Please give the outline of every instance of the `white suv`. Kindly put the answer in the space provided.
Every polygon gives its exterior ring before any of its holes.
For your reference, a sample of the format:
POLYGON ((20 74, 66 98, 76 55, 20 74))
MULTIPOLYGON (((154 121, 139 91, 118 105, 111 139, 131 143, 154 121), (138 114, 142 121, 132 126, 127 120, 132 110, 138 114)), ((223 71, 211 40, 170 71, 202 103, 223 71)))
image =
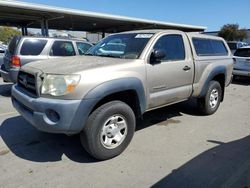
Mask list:
POLYGON ((235 62, 233 71, 233 75, 236 76, 250 76, 250 46, 247 46, 237 49, 235 53, 234 54, 235 62))
POLYGON ((0 67, 3 63, 3 57, 6 50, 6 48, 0 44, 0 67))
POLYGON ((94 46, 85 40, 77 39, 61 38, 41 37, 17 36, 12 39, 8 46, 6 52, 3 57, 3 63, 1 66, 0 73, 4 81, 13 82, 15 83, 17 80, 17 76, 20 68, 24 65, 33 61, 50 59, 53 58, 71 56, 83 55, 89 48, 94 46))

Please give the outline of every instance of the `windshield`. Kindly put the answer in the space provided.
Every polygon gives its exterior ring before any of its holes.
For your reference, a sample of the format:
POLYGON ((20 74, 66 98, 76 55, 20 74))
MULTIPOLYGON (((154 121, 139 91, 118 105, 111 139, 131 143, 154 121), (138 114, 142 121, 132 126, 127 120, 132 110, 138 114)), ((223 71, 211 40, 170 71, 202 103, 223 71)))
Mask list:
POLYGON ((234 56, 245 57, 250 57, 250 48, 244 48, 240 49, 237 49, 237 50, 234 55, 234 56))
POLYGON ((137 34, 139 33, 133 33, 129 34, 120 34, 112 35, 106 38, 101 41, 87 52, 86 55, 101 56, 118 58, 131 59, 138 59, 144 48, 149 40, 153 35, 154 34, 143 33, 137 34))

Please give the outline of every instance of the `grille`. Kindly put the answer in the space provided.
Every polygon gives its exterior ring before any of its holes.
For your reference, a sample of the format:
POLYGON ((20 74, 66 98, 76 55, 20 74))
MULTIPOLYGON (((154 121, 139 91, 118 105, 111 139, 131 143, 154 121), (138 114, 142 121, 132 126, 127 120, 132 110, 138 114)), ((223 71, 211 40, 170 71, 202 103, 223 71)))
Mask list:
POLYGON ((18 79, 18 85, 23 89, 36 96, 37 96, 37 94, 36 79, 35 75, 32 75, 32 74, 20 71, 19 70, 18 79))

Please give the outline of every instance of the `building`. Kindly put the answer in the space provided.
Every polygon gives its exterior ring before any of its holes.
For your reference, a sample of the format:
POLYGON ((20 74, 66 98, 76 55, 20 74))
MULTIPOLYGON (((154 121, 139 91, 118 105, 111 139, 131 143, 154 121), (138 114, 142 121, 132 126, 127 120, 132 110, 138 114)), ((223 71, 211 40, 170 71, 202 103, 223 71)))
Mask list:
MULTIPOLYGON (((28 29, 41 29, 41 34, 44 36, 49 36, 49 30, 74 31, 93 33, 97 34, 98 33, 103 37, 108 33, 113 33, 131 30, 144 29, 176 29, 184 31, 203 32, 207 27, 181 24, 152 20, 116 15, 72 9, 65 8, 24 2, 16 1, 0 1, 0 26, 8 26, 21 28, 23 36, 28 34, 28 29)), ((81 33, 77 36, 84 36, 86 35, 81 33)))

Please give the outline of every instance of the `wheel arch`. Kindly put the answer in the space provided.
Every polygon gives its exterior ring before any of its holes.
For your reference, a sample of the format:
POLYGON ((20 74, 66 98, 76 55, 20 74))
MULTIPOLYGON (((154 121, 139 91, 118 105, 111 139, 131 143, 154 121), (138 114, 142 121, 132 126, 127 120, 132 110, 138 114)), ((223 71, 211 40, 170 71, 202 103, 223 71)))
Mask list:
POLYGON ((220 86, 221 86, 222 92, 221 102, 222 102, 224 98, 225 84, 226 79, 227 75, 226 67, 222 66, 221 66, 214 68, 209 74, 204 85, 203 86, 201 92, 199 96, 201 98, 205 96, 206 94, 207 89, 210 81, 214 80, 215 81, 219 82, 220 86))
POLYGON ((113 100, 119 100, 129 105, 137 116, 140 116, 145 112, 146 108, 146 98, 144 88, 142 82, 137 78, 129 77, 131 78, 123 78, 110 81, 101 84, 92 89, 84 98, 85 99, 98 99, 91 110, 90 113, 92 112, 101 105, 105 103, 109 102, 113 100))

